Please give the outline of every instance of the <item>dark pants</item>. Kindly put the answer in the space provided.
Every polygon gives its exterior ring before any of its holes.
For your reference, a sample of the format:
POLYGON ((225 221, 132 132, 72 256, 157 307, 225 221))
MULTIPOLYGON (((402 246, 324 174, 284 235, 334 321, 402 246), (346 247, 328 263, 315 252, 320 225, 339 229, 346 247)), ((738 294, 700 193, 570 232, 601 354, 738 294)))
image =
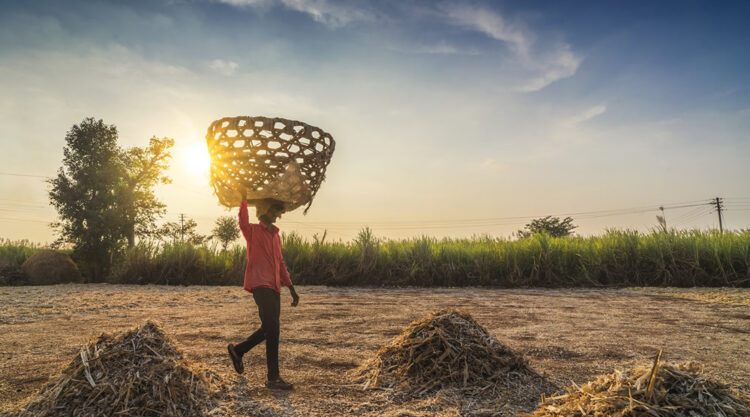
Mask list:
POLYGON ((235 347, 236 352, 241 356, 257 345, 265 340, 266 344, 266 350, 268 379, 272 380, 279 377, 278 351, 280 327, 280 294, 272 289, 264 288, 257 288, 252 291, 254 300, 257 306, 261 322, 261 327, 250 336, 246 340, 235 347))

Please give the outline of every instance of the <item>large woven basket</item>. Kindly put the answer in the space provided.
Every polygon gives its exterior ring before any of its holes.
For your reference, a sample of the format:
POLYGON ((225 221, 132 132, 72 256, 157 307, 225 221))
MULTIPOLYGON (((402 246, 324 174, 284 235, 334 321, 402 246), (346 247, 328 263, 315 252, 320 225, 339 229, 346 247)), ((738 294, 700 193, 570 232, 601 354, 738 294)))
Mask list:
POLYGON ((227 207, 238 207, 244 194, 252 206, 252 200, 271 198, 285 202, 285 211, 290 211, 307 204, 306 212, 325 177, 325 172, 334 151, 335 143, 331 135, 318 128, 302 122, 280 118, 239 116, 222 118, 211 123, 206 134, 207 146, 211 161, 210 182, 221 204, 227 207))

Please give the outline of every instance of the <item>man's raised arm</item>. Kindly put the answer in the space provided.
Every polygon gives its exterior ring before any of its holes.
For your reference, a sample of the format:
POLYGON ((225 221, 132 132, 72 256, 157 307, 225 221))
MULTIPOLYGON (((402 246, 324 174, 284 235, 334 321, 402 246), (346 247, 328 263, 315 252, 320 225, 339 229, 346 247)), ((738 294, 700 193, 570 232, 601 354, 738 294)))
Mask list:
POLYGON ((246 239, 250 239, 252 230, 249 221, 248 209, 247 205, 247 201, 243 197, 243 199, 240 205, 239 214, 239 227, 243 234, 246 239))

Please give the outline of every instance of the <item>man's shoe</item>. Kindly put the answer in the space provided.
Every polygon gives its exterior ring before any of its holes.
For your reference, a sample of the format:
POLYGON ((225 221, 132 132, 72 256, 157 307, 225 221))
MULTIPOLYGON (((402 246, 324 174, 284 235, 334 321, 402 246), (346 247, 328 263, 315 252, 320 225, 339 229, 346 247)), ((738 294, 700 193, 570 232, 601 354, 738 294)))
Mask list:
POLYGON ((293 384, 285 382, 284 380, 279 377, 275 378, 276 379, 266 381, 265 386, 270 389, 285 390, 291 390, 294 388, 293 384))
POLYGON ((236 353, 234 345, 230 343, 228 346, 228 352, 233 364, 234 368, 238 374, 242 374, 244 371, 244 367, 241 356, 236 353))

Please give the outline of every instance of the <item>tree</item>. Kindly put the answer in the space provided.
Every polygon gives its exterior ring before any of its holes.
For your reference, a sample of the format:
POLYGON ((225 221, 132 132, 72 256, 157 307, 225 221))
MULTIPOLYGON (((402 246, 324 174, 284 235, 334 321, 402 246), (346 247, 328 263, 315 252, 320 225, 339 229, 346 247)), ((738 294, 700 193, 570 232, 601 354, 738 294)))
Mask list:
POLYGON ((124 180, 120 192, 120 204, 123 214, 123 232, 127 239, 128 247, 134 247, 136 235, 142 236, 150 234, 156 228, 155 221, 165 213, 165 205, 157 200, 153 192, 153 188, 157 183, 168 184, 172 180, 162 173, 168 168, 171 157, 170 149, 174 144, 174 140, 170 138, 160 138, 152 137, 146 148, 133 147, 122 153, 123 164, 126 170, 124 180))
POLYGON ((164 213, 164 205, 155 198, 152 188, 159 182, 168 183, 169 179, 161 173, 167 169, 171 155, 169 150, 175 142, 168 138, 152 138, 147 147, 124 150, 117 145, 118 135, 115 125, 105 125, 103 121, 87 118, 66 133, 63 164, 55 178, 49 181, 51 188, 49 194, 53 206, 57 209, 60 221, 54 224, 60 231, 58 243, 67 242, 73 244, 74 254, 84 265, 88 276, 95 280, 103 279, 112 264, 114 257, 127 241, 128 246, 133 246, 136 235, 154 227, 155 219, 164 213))
POLYGON ((519 230, 517 233, 519 237, 523 238, 531 236, 532 234, 544 232, 552 237, 563 237, 571 235, 576 226, 572 224, 573 220, 571 217, 567 217, 561 220, 558 217, 546 216, 547 217, 534 219, 525 226, 524 230, 519 230))
POLYGON ((195 220, 185 217, 182 214, 179 222, 166 222, 159 229, 157 234, 161 240, 169 240, 173 243, 189 243, 195 245, 200 245, 207 241, 210 237, 196 233, 197 225, 195 220))
POLYGON ((105 125, 102 120, 87 118, 67 132, 65 139, 63 165, 59 170, 57 176, 49 181, 51 187, 49 194, 53 206, 57 209, 60 221, 53 225, 61 232, 57 242, 72 242, 74 256, 82 263, 82 267, 93 280, 99 280, 104 277, 112 263, 114 255, 121 245, 121 225, 122 213, 117 204, 118 200, 117 190, 120 188, 125 171, 121 157, 121 151, 117 144, 118 135, 115 125, 105 125))
POLYGON ((227 246, 234 241, 239 238, 240 232, 237 220, 232 216, 224 216, 217 218, 214 229, 212 231, 213 236, 221 242, 223 251, 227 251, 227 246))

